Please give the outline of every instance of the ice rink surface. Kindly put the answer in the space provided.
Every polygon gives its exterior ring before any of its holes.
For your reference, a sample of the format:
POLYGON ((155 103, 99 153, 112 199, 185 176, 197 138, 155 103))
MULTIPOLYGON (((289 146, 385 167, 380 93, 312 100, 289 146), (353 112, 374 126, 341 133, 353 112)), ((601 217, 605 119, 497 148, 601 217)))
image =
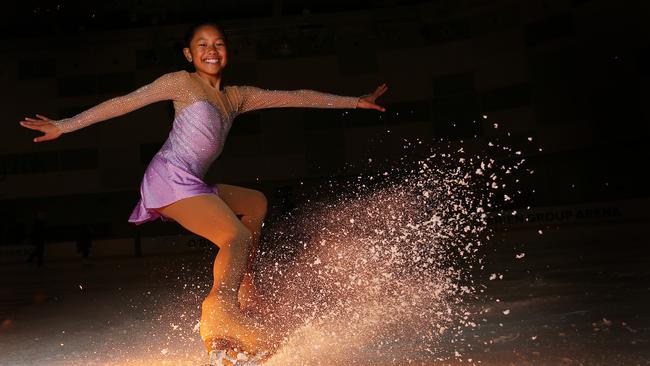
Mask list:
MULTIPOLYGON (((478 320, 476 327, 468 327, 462 336, 441 340, 429 353, 414 351, 407 338, 394 345, 394 359, 378 357, 372 348, 356 354, 349 364, 360 365, 456 365, 471 364, 496 365, 650 365, 650 296, 648 256, 647 242, 636 223, 630 225, 588 226, 551 230, 528 244, 524 258, 512 259, 509 250, 498 250, 498 245, 507 246, 531 234, 526 231, 503 233, 502 240, 487 257, 489 267, 484 273, 503 273, 503 279, 485 279, 486 290, 482 297, 469 303, 469 308, 487 310, 478 320), (459 354, 439 359, 443 353, 436 347, 452 347, 459 354), (619 238, 618 245, 612 245, 611 237, 619 238)), ((209 288, 193 284, 208 283, 211 251, 205 250, 172 255, 95 259, 85 263, 75 260, 46 262, 43 269, 22 263, 4 264, 2 283, 4 321, 0 338, 0 365, 201 365, 207 361, 197 329, 200 301, 209 288)), ((327 340, 321 340, 304 360, 299 357, 310 345, 281 347, 279 354, 268 365, 295 364, 318 364, 318 352, 327 353, 327 340)))

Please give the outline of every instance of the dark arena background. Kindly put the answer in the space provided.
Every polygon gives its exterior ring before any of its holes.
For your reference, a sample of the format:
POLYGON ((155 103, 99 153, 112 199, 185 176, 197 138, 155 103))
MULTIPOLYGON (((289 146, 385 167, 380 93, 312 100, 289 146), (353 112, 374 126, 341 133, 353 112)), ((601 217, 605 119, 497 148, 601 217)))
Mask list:
POLYGON ((173 222, 157 221, 135 227, 126 220, 138 200, 142 173, 169 133, 174 114, 171 102, 161 102, 43 143, 31 142, 39 133, 21 127, 18 122, 37 113, 56 119, 71 117, 107 99, 133 91, 165 73, 188 68, 181 52, 183 35, 189 24, 208 18, 222 24, 228 36, 229 60, 223 83, 275 89, 309 89, 358 97, 387 82, 388 90, 377 102, 387 110, 265 109, 244 114, 236 119, 222 153, 207 172, 206 182, 239 185, 264 192, 269 204, 255 277, 280 313, 301 319, 308 308, 319 322, 301 324, 266 365, 650 365, 650 229, 648 172, 650 125, 650 3, 643 1, 584 0, 146 1, 26 1, 4 3, 0 18, 0 73, 3 114, 0 135, 0 365, 201 365, 209 362, 197 329, 201 302, 211 287, 212 262, 218 248, 173 222))

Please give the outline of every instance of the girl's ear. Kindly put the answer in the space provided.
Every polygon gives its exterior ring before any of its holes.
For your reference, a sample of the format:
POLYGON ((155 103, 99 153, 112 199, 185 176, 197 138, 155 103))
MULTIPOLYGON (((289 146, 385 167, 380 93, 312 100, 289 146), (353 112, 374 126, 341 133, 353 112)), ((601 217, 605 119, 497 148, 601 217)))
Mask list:
POLYGON ((189 48, 188 47, 184 47, 186 48, 183 48, 183 53, 185 57, 188 61, 188 62, 192 62, 192 56, 189 48))

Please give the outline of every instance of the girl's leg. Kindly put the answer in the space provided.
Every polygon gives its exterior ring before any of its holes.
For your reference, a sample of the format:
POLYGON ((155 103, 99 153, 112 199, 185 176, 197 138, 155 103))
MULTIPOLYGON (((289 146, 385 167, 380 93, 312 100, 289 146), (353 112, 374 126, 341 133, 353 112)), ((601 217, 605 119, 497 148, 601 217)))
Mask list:
POLYGON ((267 346, 267 336, 261 326, 243 314, 239 308, 238 299, 238 290, 243 278, 247 266, 252 237, 250 232, 239 220, 223 200, 216 195, 201 195, 180 200, 170 205, 157 209, 163 215, 174 220, 190 231, 211 241, 220 248, 214 263, 214 282, 212 290, 203 303, 200 333, 210 351, 210 342, 215 339, 228 338, 236 340, 249 352, 255 352, 267 346))
POLYGON ((236 215, 241 215, 241 223, 252 233, 252 240, 250 250, 248 263, 242 284, 239 289, 239 299, 242 310, 256 308, 263 313, 262 300, 256 287, 254 284, 252 272, 255 258, 259 244, 261 234, 262 224, 267 212, 267 200, 263 193, 259 191, 242 187, 224 184, 218 184, 219 197, 229 206, 236 215))

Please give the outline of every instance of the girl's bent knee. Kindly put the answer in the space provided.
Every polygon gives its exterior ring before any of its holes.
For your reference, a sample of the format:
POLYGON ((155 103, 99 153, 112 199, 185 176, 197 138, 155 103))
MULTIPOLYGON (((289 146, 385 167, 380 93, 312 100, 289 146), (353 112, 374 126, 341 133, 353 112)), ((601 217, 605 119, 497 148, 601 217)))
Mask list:
POLYGON ((238 225, 219 234, 219 238, 217 244, 221 249, 230 248, 246 248, 250 246, 252 239, 252 235, 251 231, 242 224, 238 224, 238 225))
POLYGON ((263 219, 266 216, 268 204, 268 200, 262 191, 253 190, 251 194, 250 205, 249 209, 250 211, 250 215, 263 219))

